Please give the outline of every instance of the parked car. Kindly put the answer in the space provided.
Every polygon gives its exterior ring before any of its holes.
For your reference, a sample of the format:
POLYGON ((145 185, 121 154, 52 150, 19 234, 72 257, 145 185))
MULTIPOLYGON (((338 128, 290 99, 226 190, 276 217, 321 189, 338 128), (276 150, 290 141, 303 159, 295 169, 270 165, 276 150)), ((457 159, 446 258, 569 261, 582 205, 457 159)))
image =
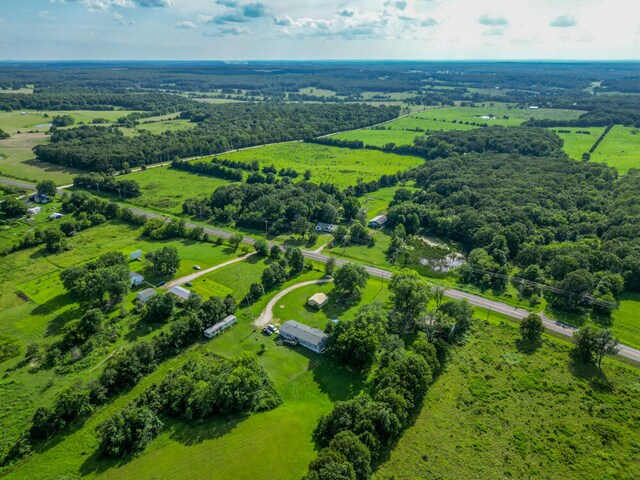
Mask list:
POLYGON ((276 331, 276 327, 273 325, 268 325, 266 328, 272 333, 274 333, 276 331))
POLYGON ((157 287, 161 287, 162 286, 166 283, 163 279, 161 282, 160 280, 157 284, 157 287))
POLYGON ((199 270, 202 268, 198 265, 194 265, 193 267, 195 270, 199 270))
POLYGON ((193 283, 189 281, 190 282, 186 282, 185 284, 187 287, 191 287, 193 284, 193 283))
POLYGON ((262 329, 262 333, 266 335, 266 336, 270 336, 273 332, 267 327, 265 327, 262 329))

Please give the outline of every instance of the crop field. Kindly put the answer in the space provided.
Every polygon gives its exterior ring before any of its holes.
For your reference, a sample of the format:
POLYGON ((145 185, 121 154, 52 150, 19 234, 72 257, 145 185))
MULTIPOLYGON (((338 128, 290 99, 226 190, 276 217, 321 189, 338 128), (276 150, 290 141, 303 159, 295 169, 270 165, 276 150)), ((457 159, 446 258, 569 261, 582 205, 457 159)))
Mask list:
POLYGON ((409 428, 375 476, 377 480, 427 478, 453 479, 466 478, 523 478, 536 479, 559 478, 568 479, 601 478, 632 479, 640 477, 640 466, 637 461, 638 419, 636 412, 640 409, 640 376, 637 371, 611 360, 605 360, 603 366, 606 380, 596 378, 595 372, 570 365, 568 343, 545 337, 541 348, 533 353, 519 352, 516 343, 519 331, 510 322, 492 326, 479 321, 467 343, 456 350, 445 372, 430 389, 415 424, 409 428))
POLYGON ((610 131, 595 151, 591 156, 591 161, 603 162, 617 169, 620 174, 625 174, 630 168, 640 168, 640 129, 616 125, 610 131))
POLYGON ((151 168, 131 173, 121 178, 134 180, 139 183, 142 193, 141 197, 127 199, 128 203, 144 208, 178 214, 182 212, 182 205, 185 199, 193 197, 208 197, 217 187, 230 184, 231 182, 213 177, 176 170, 165 166, 151 168))
POLYGON ((372 150, 354 150, 309 143, 293 142, 245 150, 219 156, 224 159, 247 161, 258 160, 261 166, 275 165, 276 169, 287 168, 292 168, 302 175, 307 169, 312 171, 311 181, 315 183, 331 182, 340 187, 355 185, 359 179, 366 181, 376 180, 385 174, 391 174, 414 167, 420 164, 424 161, 416 157, 396 155, 372 150))
POLYGON ((548 130, 556 131, 557 135, 564 140, 563 149, 569 157, 579 161, 582 159, 583 153, 588 153, 591 148, 604 131, 604 128, 593 127, 591 128, 566 128, 551 128, 548 130), (558 133, 556 130, 571 131, 571 133, 558 133), (578 133, 576 132, 585 132, 586 130, 590 134, 578 133))
POLYGON ((382 130, 374 129, 364 129, 344 132, 330 137, 342 140, 359 140, 363 142, 367 145, 379 146, 381 147, 391 143, 398 145, 412 145, 415 137, 423 134, 421 132, 409 131, 397 129, 382 130))

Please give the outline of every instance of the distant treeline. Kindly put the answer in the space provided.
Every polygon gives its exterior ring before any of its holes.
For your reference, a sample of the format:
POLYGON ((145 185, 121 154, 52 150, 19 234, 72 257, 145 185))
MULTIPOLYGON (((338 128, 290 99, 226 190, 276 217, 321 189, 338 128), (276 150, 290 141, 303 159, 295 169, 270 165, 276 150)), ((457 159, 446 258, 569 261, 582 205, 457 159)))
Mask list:
POLYGON ((130 93, 101 93, 81 92, 59 93, 44 93, 0 95, 0 110, 6 111, 31 109, 36 110, 99 110, 110 111, 118 109, 166 112, 175 112, 191 107, 195 102, 182 96, 159 93, 134 94, 130 93))
POLYGON ((545 106, 587 111, 578 118, 571 120, 537 119, 529 119, 524 125, 536 127, 603 127, 616 124, 640 127, 640 96, 634 95, 611 95, 607 96, 572 97, 547 99, 545 106))
POLYGON ((174 160, 171 165, 171 168, 186 171, 193 173, 201 174, 232 181, 243 181, 243 174, 242 170, 229 168, 210 162, 192 162, 181 160, 174 160))
POLYGON ((205 105, 197 109, 184 111, 182 117, 201 123, 194 129, 156 134, 144 132, 135 137, 125 137, 121 131, 115 127, 87 126, 66 130, 55 130, 51 136, 51 143, 37 146, 34 150, 40 160, 56 164, 95 171, 121 170, 125 165, 134 166, 173 160, 177 158, 208 155, 236 148, 314 137, 336 131, 359 128, 395 118, 399 112, 398 107, 374 106, 358 104, 333 105, 311 104, 227 104, 223 105, 205 105))

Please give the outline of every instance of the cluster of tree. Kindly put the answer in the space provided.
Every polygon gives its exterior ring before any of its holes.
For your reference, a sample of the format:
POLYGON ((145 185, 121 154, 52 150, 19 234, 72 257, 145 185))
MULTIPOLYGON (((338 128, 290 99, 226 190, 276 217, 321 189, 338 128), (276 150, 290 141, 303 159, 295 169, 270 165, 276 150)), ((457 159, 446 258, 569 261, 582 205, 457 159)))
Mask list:
POLYGON ((403 189, 398 190, 388 213, 388 225, 392 228, 401 224, 407 234, 426 233, 461 242, 469 252, 467 264, 459 269, 463 280, 500 290, 505 287, 512 267, 517 265, 525 291, 539 295, 534 284, 548 284, 559 292, 547 294, 557 308, 575 310, 584 307, 584 300, 601 298, 607 304, 624 289, 637 291, 640 253, 637 237, 638 220, 636 213, 640 192, 640 172, 632 171, 617 181, 617 171, 602 164, 576 162, 563 156, 549 158, 499 155, 482 155, 470 154, 460 158, 436 159, 414 170, 412 174, 421 190, 411 193, 403 189))
POLYGON ((344 479, 367 479, 387 448, 397 439, 409 424, 413 413, 419 409, 430 384, 442 369, 450 344, 460 337, 451 333, 457 330, 458 335, 463 334, 470 323, 473 313, 469 303, 455 301, 443 303, 438 299, 438 311, 428 313, 425 308, 432 293, 421 277, 413 271, 402 271, 394 275, 390 288, 393 292, 391 311, 379 304, 368 305, 360 309, 353 320, 330 324, 327 328, 329 338, 327 352, 340 361, 370 371, 365 392, 352 400, 337 402, 332 412, 322 417, 314 433, 317 442, 322 448, 310 465, 305 479, 316 480, 329 478, 344 479), (407 351, 400 336, 418 329, 427 330, 426 338, 418 338, 407 351))
POLYGON ((126 257, 118 252, 111 252, 103 255, 94 261, 78 266, 69 267, 59 274, 64 287, 78 302, 94 305, 99 305, 105 303, 105 295, 110 303, 118 303, 129 291, 130 284, 128 264, 126 257))
POLYGON ((364 149, 365 145, 363 141, 357 140, 346 140, 338 139, 331 137, 318 137, 316 138, 306 139, 305 142, 331 146, 343 148, 356 149, 364 149))
POLYGON ((260 165, 258 160, 249 161, 245 161, 225 159, 215 157, 211 159, 211 162, 230 168, 235 169, 239 169, 251 172, 255 172, 260 171, 260 165))
POLYGON ((171 164, 171 168, 214 177, 232 181, 243 181, 243 174, 242 170, 235 168, 228 168, 217 163, 211 162, 192 162, 180 160, 174 160, 171 164))
POLYGON ((273 409, 281 404, 282 400, 263 368, 259 365, 256 356, 246 353, 233 360, 209 359, 191 360, 180 368, 172 372, 160 383, 152 386, 121 412, 111 417, 98 427, 101 444, 102 453, 107 456, 120 458, 143 450, 147 443, 157 436, 164 426, 159 417, 163 415, 186 420, 203 419, 218 415, 246 414, 273 409))
POLYGON ((9 218, 22 217, 27 213, 28 208, 26 203, 17 198, 13 197, 9 197, 0 202, 0 212, 5 216, 9 218))
POLYGON ((288 248, 283 252, 279 246, 273 245, 269 251, 267 241, 259 240, 256 244, 256 251, 258 255, 265 256, 269 255, 271 262, 262 272, 261 281, 252 283, 250 287, 249 291, 243 301, 247 304, 252 304, 261 298, 265 292, 270 291, 303 272, 305 268, 305 262, 303 254, 299 248, 288 248))
POLYGON ((332 132, 361 127, 397 117, 398 109, 394 107, 376 107, 355 104, 335 105, 311 104, 307 105, 287 104, 233 104, 203 105, 195 109, 184 111, 182 117, 200 123, 194 129, 153 134, 146 131, 134 137, 125 137, 117 127, 87 126, 65 130, 55 130, 51 136, 51 143, 37 146, 34 150, 39 159, 51 163, 96 171, 121 170, 125 164, 133 166, 169 161, 180 158, 212 154, 236 148, 312 137, 332 132))
POLYGON ((70 115, 57 115, 53 117, 51 122, 53 127, 65 127, 73 125, 75 122, 75 118, 70 115))
POLYGON ((6 132, 4 130, 0 129, 0 140, 6 139, 10 137, 10 135, 6 132))
POLYGON ((74 186, 86 188, 95 188, 97 191, 104 190, 118 193, 122 197, 129 198, 138 197, 141 193, 139 184, 136 181, 127 179, 122 180, 117 178, 112 175, 101 173, 89 173, 76 176, 73 181, 74 186))
POLYGON ((180 265, 180 258, 176 247, 170 246, 165 246, 157 250, 149 252, 145 255, 145 259, 151 263, 153 272, 157 275, 164 276, 169 276, 174 274, 178 269, 180 265))

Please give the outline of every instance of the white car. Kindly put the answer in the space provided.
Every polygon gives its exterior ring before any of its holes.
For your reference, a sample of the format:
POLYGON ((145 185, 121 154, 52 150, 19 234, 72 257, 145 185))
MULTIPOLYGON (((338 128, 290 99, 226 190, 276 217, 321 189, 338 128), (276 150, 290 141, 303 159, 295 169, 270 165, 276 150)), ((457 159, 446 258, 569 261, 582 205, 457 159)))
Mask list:
POLYGON ((194 265, 193 267, 195 270, 199 270, 202 268, 198 265, 194 265))

